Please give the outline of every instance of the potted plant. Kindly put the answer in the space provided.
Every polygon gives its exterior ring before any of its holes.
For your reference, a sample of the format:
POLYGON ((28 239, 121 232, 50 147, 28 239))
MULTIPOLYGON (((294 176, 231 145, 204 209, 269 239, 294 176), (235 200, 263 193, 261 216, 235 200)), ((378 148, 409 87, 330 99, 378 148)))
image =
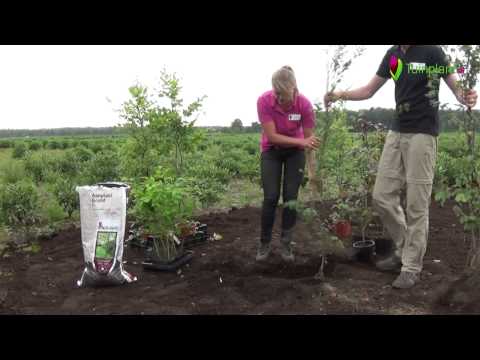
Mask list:
POLYGON ((333 212, 330 217, 333 224, 332 229, 338 237, 343 239, 348 238, 352 236, 352 226, 351 221, 354 214, 355 209, 352 205, 351 200, 347 195, 339 199, 332 207, 333 212))
POLYGON ((184 247, 188 247, 200 244, 206 242, 207 238, 207 225, 201 223, 197 221, 189 221, 191 220, 185 222, 177 224, 176 229, 177 227, 177 235, 182 243, 184 247))
POLYGON ((361 240, 353 242, 353 247, 359 260, 371 261, 375 251, 375 241, 366 238, 366 232, 374 217, 374 212, 372 207, 370 198, 374 186, 379 157, 379 145, 383 144, 383 127, 373 124, 365 119, 360 118, 358 123, 361 131, 361 142, 356 152, 356 156, 360 173, 361 183, 358 190, 358 193, 354 202, 355 213, 355 217, 359 222, 361 233, 361 240), (369 131, 374 131, 373 142, 369 137, 369 131))
POLYGON ((188 222, 192 215, 195 207, 195 203, 188 189, 183 185, 169 172, 165 169, 160 167, 155 174, 133 188, 133 194, 135 201, 133 213, 139 223, 141 223, 147 236, 146 258, 143 264, 145 268, 158 270, 173 271, 192 259, 192 253, 186 250, 177 235, 179 230, 176 224, 188 222))

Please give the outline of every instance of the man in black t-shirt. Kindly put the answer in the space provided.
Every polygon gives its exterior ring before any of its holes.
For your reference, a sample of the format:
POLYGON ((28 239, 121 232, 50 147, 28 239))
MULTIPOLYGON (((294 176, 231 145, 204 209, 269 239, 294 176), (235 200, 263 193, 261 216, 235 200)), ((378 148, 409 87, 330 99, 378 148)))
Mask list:
POLYGON ((427 245, 429 208, 437 151, 437 137, 439 133, 438 96, 440 77, 445 81, 460 103, 471 108, 476 105, 477 95, 474 90, 463 90, 457 86, 457 70, 449 65, 447 57, 439 46, 420 45, 397 45, 390 48, 385 55, 375 76, 367 85, 351 91, 337 91, 326 94, 324 99, 326 106, 339 99, 348 100, 362 100, 371 98, 390 77, 395 81, 396 114, 387 136, 379 164, 377 177, 373 193, 373 203, 395 244, 395 251, 388 257, 376 264, 380 270, 401 272, 392 285, 396 288, 410 288, 418 282, 427 245), (406 217, 400 203, 400 191, 406 185, 407 191, 407 202, 406 217))

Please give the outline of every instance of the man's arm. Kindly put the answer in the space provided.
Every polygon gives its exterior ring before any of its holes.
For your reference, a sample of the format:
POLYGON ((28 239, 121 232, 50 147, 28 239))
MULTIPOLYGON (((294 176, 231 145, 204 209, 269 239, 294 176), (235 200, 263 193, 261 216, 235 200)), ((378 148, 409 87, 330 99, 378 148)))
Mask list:
POLYGON ((372 97, 386 82, 389 79, 381 77, 375 74, 374 76, 367 85, 353 90, 347 91, 336 91, 332 93, 327 93, 324 98, 324 102, 327 107, 332 102, 339 100, 339 99, 356 101, 368 99, 372 97))
POLYGON ((458 84, 458 78, 455 73, 451 73, 444 79, 446 83, 452 92, 460 103, 471 108, 476 105, 477 98, 477 94, 475 90, 468 90, 464 91, 458 84))

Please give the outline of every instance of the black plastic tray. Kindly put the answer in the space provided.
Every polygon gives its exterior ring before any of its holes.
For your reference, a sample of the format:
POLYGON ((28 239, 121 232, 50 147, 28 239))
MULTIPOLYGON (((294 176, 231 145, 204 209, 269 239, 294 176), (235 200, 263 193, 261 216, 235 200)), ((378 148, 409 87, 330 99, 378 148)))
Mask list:
POLYGON ((193 258, 193 251, 185 251, 181 256, 169 263, 163 263, 151 261, 146 261, 142 262, 143 267, 148 270, 162 271, 171 272, 177 271, 180 267, 190 262, 193 258))
POLYGON ((190 247, 200 245, 206 243, 208 239, 208 235, 206 233, 200 234, 200 233, 193 236, 190 236, 184 239, 183 242, 184 246, 186 247, 190 247))

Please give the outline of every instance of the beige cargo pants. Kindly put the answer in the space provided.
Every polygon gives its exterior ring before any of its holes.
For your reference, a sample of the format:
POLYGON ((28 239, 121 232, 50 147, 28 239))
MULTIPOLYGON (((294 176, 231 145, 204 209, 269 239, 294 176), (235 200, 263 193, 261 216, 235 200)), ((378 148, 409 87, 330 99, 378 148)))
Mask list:
POLYGON ((402 271, 418 273, 422 270, 424 256, 426 251, 429 225, 429 210, 437 151, 437 138, 427 134, 402 133, 389 131, 387 135, 378 168, 378 172, 373 193, 373 206, 382 219, 384 225, 396 245, 395 254, 402 259, 402 271), (407 194, 406 217, 400 202, 400 193, 405 184, 407 194))

